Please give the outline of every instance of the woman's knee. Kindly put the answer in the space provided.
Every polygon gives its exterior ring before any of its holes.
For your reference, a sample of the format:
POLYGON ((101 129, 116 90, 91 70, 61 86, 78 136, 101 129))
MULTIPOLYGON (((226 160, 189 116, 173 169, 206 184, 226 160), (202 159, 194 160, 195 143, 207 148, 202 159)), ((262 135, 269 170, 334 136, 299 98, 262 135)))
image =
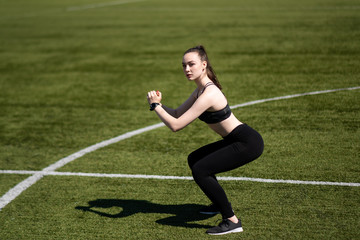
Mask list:
POLYGON ((208 170, 201 166, 203 165, 200 164, 194 164, 194 166, 193 164, 191 168, 192 174, 192 175, 195 180, 205 178, 211 175, 208 170))

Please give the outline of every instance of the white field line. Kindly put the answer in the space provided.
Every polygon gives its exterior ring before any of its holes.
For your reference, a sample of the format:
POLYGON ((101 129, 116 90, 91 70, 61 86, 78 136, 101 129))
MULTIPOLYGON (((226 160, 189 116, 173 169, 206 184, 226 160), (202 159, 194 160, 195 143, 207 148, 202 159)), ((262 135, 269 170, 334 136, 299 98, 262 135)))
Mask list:
MULTIPOLYGON (((39 171, 10 170, 0 170, 0 173, 7 174, 17 174, 30 175, 35 174, 45 176, 69 176, 90 177, 113 178, 120 178, 143 179, 147 179, 170 180, 193 180, 193 177, 189 176, 175 176, 153 175, 131 174, 117 174, 95 173, 69 172, 61 172, 51 171, 47 172, 39 171)), ((284 183, 288 184, 311 185, 320 185, 337 186, 341 186, 360 187, 360 183, 344 182, 315 181, 290 180, 278 179, 264 179, 260 178, 238 177, 217 177, 218 180, 227 181, 246 181, 268 183, 284 183)))
POLYGON ((322 94, 341 91, 349 90, 347 91, 360 89, 360 86, 356 86, 358 87, 345 88, 335 89, 330 90, 316 91, 305 93, 296 94, 284 96, 277 97, 264 99, 252 101, 241 104, 230 106, 231 109, 233 109, 261 103, 272 101, 282 100, 287 99, 305 96, 322 94))
MULTIPOLYGON (((133 131, 124 134, 119 136, 96 144, 88 147, 79 151, 60 160, 29 177, 18 184, 3 195, 0 199, 0 212, 2 208, 3 208, 28 188, 34 184, 39 180, 45 175, 50 172, 52 172, 68 163, 73 161, 81 157, 86 154, 109 145, 123 140, 142 133, 164 126, 166 126, 162 123, 157 124, 153 125, 133 131)), ((326 93, 349 90, 347 91, 360 89, 360 86, 355 86, 357 87, 344 88, 329 90, 309 92, 307 93, 296 94, 279 97, 270 98, 266 99, 253 101, 237 105, 231 106, 232 109, 256 104, 265 102, 274 101, 292 98, 310 95, 322 94, 326 93)), ((275 180, 278 181, 294 181, 292 180, 275 180)), ((250 179, 248 178, 242 178, 245 179, 250 179)))
POLYGON ((65 10, 69 12, 74 11, 80 11, 90 9, 106 7, 120 5, 128 3, 131 3, 144 1, 146 0, 124 0, 120 1, 116 1, 101 3, 97 3, 85 5, 68 7, 68 8, 65 10))

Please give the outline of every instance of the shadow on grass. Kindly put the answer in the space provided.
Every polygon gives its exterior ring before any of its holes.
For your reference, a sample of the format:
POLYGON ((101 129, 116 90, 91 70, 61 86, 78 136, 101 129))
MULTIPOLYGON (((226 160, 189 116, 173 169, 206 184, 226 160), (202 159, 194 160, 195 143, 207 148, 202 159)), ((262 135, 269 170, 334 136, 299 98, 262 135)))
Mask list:
POLYGON ((174 226, 190 228, 209 228, 213 226, 211 226, 194 223, 191 222, 204 220, 212 217, 215 215, 208 215, 200 214, 198 210, 205 206, 201 205, 193 204, 171 205, 167 205, 152 203, 148 201, 142 200, 133 200, 111 199, 99 199, 92 201, 88 202, 88 206, 77 206, 75 209, 94 213, 104 217, 113 218, 122 218, 130 216, 139 213, 157 213, 170 214, 175 216, 173 216, 157 220, 156 222, 163 225, 167 225, 174 226), (115 214, 111 214, 98 210, 102 208, 105 209, 113 207, 118 207, 123 208, 121 212, 115 214))

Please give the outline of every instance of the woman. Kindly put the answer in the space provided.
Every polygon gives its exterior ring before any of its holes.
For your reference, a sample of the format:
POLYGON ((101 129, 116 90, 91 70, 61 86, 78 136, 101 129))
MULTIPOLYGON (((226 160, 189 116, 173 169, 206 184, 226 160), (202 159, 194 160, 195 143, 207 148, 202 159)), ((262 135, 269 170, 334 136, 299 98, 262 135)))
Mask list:
POLYGON ((174 132, 179 131, 198 118, 208 124, 209 127, 224 139, 205 146, 191 153, 188 157, 188 162, 191 169, 193 177, 195 181, 206 195, 212 201, 212 205, 200 212, 206 214, 211 214, 221 212, 223 220, 218 226, 208 229, 207 234, 218 235, 243 231, 240 219, 237 218, 233 211, 230 203, 223 189, 219 184, 214 174, 231 170, 239 167, 254 160, 262 154, 263 148, 263 140, 259 133, 237 119, 230 110, 227 100, 221 90, 221 86, 211 66, 206 52, 203 46, 197 46, 188 50, 184 54, 182 63, 184 73, 189 81, 193 81, 197 87, 188 99, 180 106, 176 109, 172 109, 161 104, 162 96, 161 92, 155 91, 148 92, 147 97, 150 106, 150 110, 155 111, 164 124, 174 132))

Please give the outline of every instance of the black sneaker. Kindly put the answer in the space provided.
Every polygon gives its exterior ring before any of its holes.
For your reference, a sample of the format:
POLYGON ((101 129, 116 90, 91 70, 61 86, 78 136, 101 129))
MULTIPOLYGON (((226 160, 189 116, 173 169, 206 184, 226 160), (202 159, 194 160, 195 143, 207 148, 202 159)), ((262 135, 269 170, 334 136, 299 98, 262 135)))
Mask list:
POLYGON ((213 204, 210 205, 205 207, 199 210, 201 211, 198 211, 202 214, 215 215, 220 213, 219 209, 218 208, 218 207, 213 204))
POLYGON ((224 219, 219 225, 219 226, 214 227, 207 230, 206 233, 212 235, 222 235, 230 233, 244 232, 243 231, 242 225, 240 220, 239 218, 239 222, 237 223, 236 224, 231 221, 227 219, 224 219))

